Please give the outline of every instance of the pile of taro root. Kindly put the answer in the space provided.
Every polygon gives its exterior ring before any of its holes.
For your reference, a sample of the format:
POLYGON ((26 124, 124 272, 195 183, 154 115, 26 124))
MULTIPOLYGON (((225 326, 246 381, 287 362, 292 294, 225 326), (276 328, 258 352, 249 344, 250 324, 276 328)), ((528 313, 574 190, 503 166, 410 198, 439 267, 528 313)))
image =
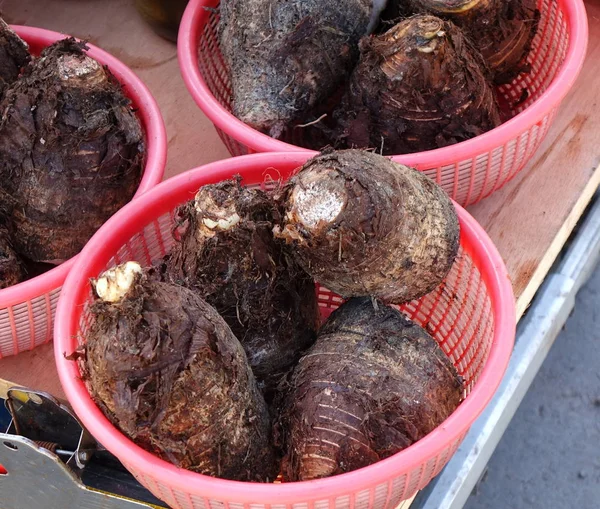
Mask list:
MULTIPOLYGON (((446 146, 472 138, 496 127, 509 116, 515 104, 500 108, 497 86, 510 83, 521 74, 531 71, 527 60, 540 17, 534 0, 265 0, 220 0, 219 45, 230 74, 232 111, 237 118, 261 132, 316 150, 329 146, 336 148, 372 148, 386 155, 420 152, 446 146)), ((528 91, 523 88, 520 103, 527 98, 528 91)))
POLYGON ((454 206, 439 186, 420 173, 367 150, 325 151, 307 162, 289 181, 268 192, 243 186, 241 177, 201 187, 191 201, 179 207, 173 227, 174 246, 168 255, 147 268, 132 260, 112 268, 93 280, 92 322, 83 346, 75 355, 92 398, 112 423, 139 446, 180 467, 211 476, 241 481, 272 482, 280 475, 284 481, 300 481, 326 477, 361 468, 399 452, 427 435, 455 410, 464 396, 463 380, 445 353, 427 332, 392 306, 423 297, 442 283, 453 264, 459 248, 459 223, 454 206), (342 296, 345 302, 321 324, 316 282, 342 296))
POLYGON ((145 144, 140 123, 120 86, 109 70, 87 55, 85 44, 67 38, 50 45, 36 58, 30 54, 28 45, 0 19, 0 288, 5 288, 37 275, 77 254, 92 235, 107 219, 132 198, 139 184, 145 155, 145 144))

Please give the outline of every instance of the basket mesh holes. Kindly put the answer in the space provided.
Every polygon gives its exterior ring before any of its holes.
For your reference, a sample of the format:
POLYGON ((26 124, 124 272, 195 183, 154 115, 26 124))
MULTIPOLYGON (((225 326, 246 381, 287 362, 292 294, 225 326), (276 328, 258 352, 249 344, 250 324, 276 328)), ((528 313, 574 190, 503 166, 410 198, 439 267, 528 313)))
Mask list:
POLYGON ((351 505, 351 497, 352 496, 349 495, 345 496, 337 497, 335 500, 334 508, 337 509, 350 509, 351 505))
POLYGON ((162 500, 168 504, 171 508, 176 509, 182 509, 182 507, 177 500, 173 491, 169 486, 163 483, 157 482, 158 494, 157 496, 162 500))
POLYGON ((396 507, 403 499, 402 497, 405 492, 405 489, 407 481, 407 475, 405 474, 394 479, 392 485, 392 491, 389 502, 389 507, 396 507))
POLYGON ((379 507, 383 508, 388 507, 386 503, 389 495, 388 492, 389 487, 391 490, 391 486, 389 483, 379 484, 374 490, 374 494, 373 507, 379 507))
POLYGON ((368 489, 360 492, 356 494, 355 499, 355 509, 367 509, 370 505, 371 498, 372 492, 368 489))
POLYGON ((11 306, 12 318, 9 313, 8 308, 0 309, 0 358, 16 354, 23 351, 30 350, 47 342, 52 338, 53 319, 60 291, 60 287, 48 293, 38 296, 31 300, 11 306))
MULTIPOLYGON (((567 53, 569 41, 568 27, 558 1, 554 0, 544 0, 538 3, 542 14, 529 57, 531 72, 517 77, 512 83, 499 87, 499 91, 505 102, 512 107, 508 116, 514 116, 528 107, 541 96, 555 78, 567 53), (527 90, 527 97, 523 100, 525 96, 523 90, 527 90)), ((429 176, 434 179, 462 206, 479 201, 507 182, 524 167, 527 158, 531 156, 546 131, 536 140, 536 144, 526 153, 521 143, 517 144, 515 139, 504 151, 502 147, 491 152, 491 162, 489 153, 479 154, 473 158, 448 165, 442 168, 424 169, 429 176)), ((200 70, 210 90, 221 104, 231 112, 231 86, 228 72, 219 48, 218 35, 219 13, 211 13, 199 42, 198 62, 200 70)), ((241 155, 252 152, 247 148, 217 128, 219 135, 232 155, 241 155)), ((290 135, 282 140, 296 145, 304 146, 303 130, 291 130, 290 135)))
POLYGON ((196 509, 205 508, 205 504, 203 500, 180 491, 174 491, 174 495, 177 502, 178 506, 184 509, 196 509))

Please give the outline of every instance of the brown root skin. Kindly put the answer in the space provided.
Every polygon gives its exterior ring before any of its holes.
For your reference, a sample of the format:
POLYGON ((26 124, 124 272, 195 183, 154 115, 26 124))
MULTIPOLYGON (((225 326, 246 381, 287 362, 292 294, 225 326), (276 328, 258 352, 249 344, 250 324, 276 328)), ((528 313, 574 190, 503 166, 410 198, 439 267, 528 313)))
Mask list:
POLYGON ((0 98, 2 97, 9 86, 16 81, 22 71, 27 65, 31 59, 28 46, 1 18, 0 20, 0 98))
POLYGON ((459 224, 454 206, 442 189, 420 172, 395 163, 384 157, 366 151, 347 150, 322 154, 308 161, 284 189, 280 198, 286 213, 282 225, 276 228, 276 235, 286 240, 292 247, 299 263, 321 284, 345 297, 372 296, 391 303, 402 303, 422 296, 436 288, 447 275, 457 254, 459 245, 459 224))
POLYGON ((4 228, 0 226, 0 289, 8 288, 24 280, 25 278, 23 267, 21 263, 13 249, 11 240, 8 231, 4 228))
POLYGON ((280 424, 288 451, 284 463, 284 477, 294 482, 326 477, 362 468, 394 454, 424 437, 444 421, 460 403, 463 390, 462 380, 452 364, 431 336, 396 310, 366 298, 354 298, 335 311, 321 329, 317 341, 294 369, 280 424))
POLYGON ((258 389, 242 348, 227 325, 214 309, 188 289, 159 281, 155 274, 146 272, 138 278, 124 298, 119 303, 108 303, 99 299, 92 308, 94 320, 87 337, 85 367, 88 386, 94 399, 109 419, 139 446, 182 468, 221 478, 245 481, 272 481, 278 472, 271 443, 269 418, 266 404, 258 389))
POLYGON ((8 218, 15 232, 15 250, 31 260, 58 263, 77 254, 94 232, 112 215, 132 198, 139 183, 143 166, 145 149, 141 126, 121 88, 109 71, 85 54, 85 45, 67 38, 46 48, 20 79, 7 92, 0 106, 0 184, 4 195, 8 197, 8 218))
POLYGON ((343 0, 336 2, 323 2, 319 0, 223 0, 220 4, 220 40, 221 50, 230 70, 233 100, 233 113, 243 122, 260 131, 278 138, 297 118, 304 118, 303 114, 326 99, 350 73, 358 55, 357 41, 368 31, 372 7, 372 0, 343 0))
POLYGON ((405 14, 424 13, 435 15, 453 22, 462 28, 474 45, 481 53, 493 73, 495 84, 505 84, 510 82, 523 72, 529 72, 527 57, 531 48, 531 44, 536 33, 540 15, 535 0, 458 0, 450 2, 443 0, 395 0, 392 4, 403 4, 404 10, 400 8, 398 12, 405 14))
POLYGON ((432 16, 415 16, 400 23, 382 35, 362 39, 361 44, 361 58, 353 73, 346 95, 336 114, 341 131, 340 138, 348 147, 375 148, 385 154, 398 154, 424 151, 454 144, 469 139, 492 129, 501 123, 499 110, 491 83, 483 70, 486 64, 456 26, 432 16))
POLYGON ((184 206, 179 213, 183 229, 180 242, 175 245, 167 262, 167 271, 171 280, 194 290, 220 313, 243 345, 254 373, 262 388, 270 392, 287 370, 314 341, 319 321, 315 284, 288 252, 283 242, 273 238, 272 229, 279 220, 279 213, 272 198, 260 190, 245 188, 237 179, 201 187, 194 201, 184 206))

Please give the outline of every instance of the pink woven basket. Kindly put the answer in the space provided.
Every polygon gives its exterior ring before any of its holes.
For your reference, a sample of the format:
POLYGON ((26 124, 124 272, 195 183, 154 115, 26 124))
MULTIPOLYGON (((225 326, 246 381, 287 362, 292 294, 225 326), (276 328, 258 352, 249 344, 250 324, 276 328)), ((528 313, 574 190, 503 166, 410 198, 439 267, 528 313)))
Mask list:
MULTIPOLYGON (((587 19, 583 0, 538 0, 541 19, 529 58, 532 70, 529 74, 523 74, 512 83, 499 89, 502 100, 507 104, 516 105, 511 108, 511 119, 495 129, 473 139, 445 148, 413 154, 394 156, 395 160, 423 171, 443 187, 454 200, 464 206, 477 202, 503 186, 521 170, 531 158, 545 137, 565 96, 573 85, 584 61, 588 37, 587 19), (524 88, 529 94, 526 100, 519 102, 524 88)), ((272 151, 280 152, 306 150, 297 146, 302 130, 295 130, 291 137, 282 141, 276 140, 249 127, 231 114, 231 92, 228 72, 220 52, 217 32, 219 0, 190 0, 181 23, 178 42, 179 62, 184 81, 197 104, 214 124, 221 138, 232 155, 272 151)))
MULTIPOLYGON (((241 175, 246 185, 268 187, 287 177, 307 159, 308 155, 296 152, 250 155, 209 164, 170 179, 124 207, 96 233, 77 260, 65 283, 58 306, 55 328, 55 358, 61 382, 68 399, 77 414, 92 435, 120 460, 142 484, 173 508, 190 509, 226 508, 231 509, 370 509, 393 508, 422 488, 440 471, 454 453, 472 424, 488 403, 503 377, 513 346, 515 334, 515 308, 511 285, 504 264, 488 236, 469 214, 457 205, 461 226, 461 246, 458 258, 445 282, 433 292, 419 300, 402 306, 404 312, 429 330, 466 380, 466 398, 452 415, 434 431, 412 446, 389 458, 357 471, 325 479, 298 483, 266 484, 236 482, 212 478, 178 468, 139 448, 111 425, 91 399, 76 362, 65 358, 84 342, 93 319, 90 313, 92 298, 89 278, 96 277, 105 269, 128 260, 149 264, 168 252, 173 242, 172 234, 173 216, 177 207, 193 197, 199 186, 241 175)), ((343 299, 320 287, 319 301, 324 318, 341 303, 343 299)))
MULTIPOLYGON (((51 341, 53 330, 53 318, 61 287, 75 260, 74 258, 41 275, 8 288, 0 290, 0 358, 13 355, 51 341)), ((143 175, 136 196, 140 195, 161 181, 164 173, 167 145, 165 128, 158 106, 147 88, 133 72, 121 62, 103 50, 89 44, 89 55, 109 67, 111 71, 123 85, 125 94, 131 99, 144 128, 147 148, 147 157, 143 175)), ((47 46, 68 36, 62 34, 42 29, 23 26, 12 26, 14 30, 28 43, 33 54, 38 54, 47 46)))

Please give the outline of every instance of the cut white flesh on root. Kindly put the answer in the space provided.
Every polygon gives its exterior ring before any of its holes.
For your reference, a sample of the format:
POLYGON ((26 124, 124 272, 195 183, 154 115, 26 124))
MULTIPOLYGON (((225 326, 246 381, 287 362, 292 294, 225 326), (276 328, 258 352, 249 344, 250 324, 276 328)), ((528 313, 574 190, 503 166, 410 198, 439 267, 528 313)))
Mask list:
POLYGON ((99 298, 108 303, 116 303, 121 301, 126 295, 135 282, 137 276, 142 273, 142 267, 136 262, 130 261, 116 267, 106 270, 94 283, 95 291, 99 298))
POLYGON ((201 189, 195 196, 194 206, 197 213, 202 216, 200 227, 200 233, 210 237, 217 231, 226 231, 238 224, 241 219, 236 210, 234 202, 221 206, 217 205, 210 194, 205 192, 201 189))
POLYGON ((328 224, 334 221, 342 211, 346 203, 346 197, 343 188, 332 188, 326 179, 311 174, 302 184, 295 187, 292 193, 291 200, 293 204, 290 213, 296 216, 298 221, 304 225, 307 229, 312 229, 316 228, 321 224, 328 224))

